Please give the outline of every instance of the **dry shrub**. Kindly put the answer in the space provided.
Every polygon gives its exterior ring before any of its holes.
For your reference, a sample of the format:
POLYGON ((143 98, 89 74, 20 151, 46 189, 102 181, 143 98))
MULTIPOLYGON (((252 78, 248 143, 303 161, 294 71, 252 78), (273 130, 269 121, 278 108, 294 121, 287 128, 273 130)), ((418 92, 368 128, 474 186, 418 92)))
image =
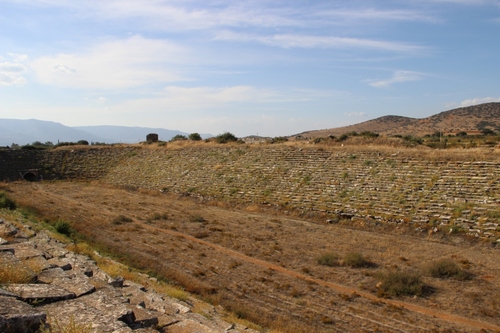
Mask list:
POLYGON ((331 253, 326 253, 317 258, 317 263, 321 265, 328 266, 332 267, 337 266, 340 264, 339 256, 335 253, 329 252, 331 253))
POLYGON ((34 272, 20 261, 15 261, 11 262, 4 262, 0 263, 0 284, 7 284, 11 283, 20 284, 34 283, 37 277, 35 272, 34 272))
POLYGON ((51 324, 41 328, 40 331, 42 333, 89 333, 93 331, 92 327, 92 323, 84 324, 76 323, 73 316, 71 316, 68 323, 64 325, 64 324, 60 323, 58 319, 54 317, 48 317, 51 324))
POLYGON ((422 280, 421 275, 417 273, 406 272, 402 271, 392 271, 387 273, 379 275, 381 280, 378 292, 378 295, 383 297, 392 296, 398 297, 403 296, 423 296, 426 290, 426 286, 422 280))
POLYGON ((372 267, 374 264, 367 259, 361 254, 358 252, 348 252, 344 257, 344 265, 355 268, 372 267))
POLYGON ((115 225, 121 225, 121 224, 133 222, 133 220, 132 219, 128 217, 123 215, 119 215, 113 219, 111 223, 115 225))
POLYGON ((471 280, 473 276, 470 272, 459 267, 459 265, 454 261, 450 259, 442 259, 428 264, 425 270, 428 275, 435 278, 447 279, 450 278, 463 281, 467 280, 471 280))

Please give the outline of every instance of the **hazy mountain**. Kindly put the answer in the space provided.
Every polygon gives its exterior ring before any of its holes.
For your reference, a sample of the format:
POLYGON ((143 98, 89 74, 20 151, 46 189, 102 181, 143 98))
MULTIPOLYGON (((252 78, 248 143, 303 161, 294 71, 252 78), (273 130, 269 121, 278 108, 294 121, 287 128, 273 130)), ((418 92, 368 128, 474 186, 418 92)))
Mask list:
MULTIPOLYGON (((190 134, 184 132, 159 128, 134 127, 114 126, 102 125, 104 126, 83 126, 73 127, 76 129, 82 130, 97 136, 104 138, 104 142, 111 143, 135 143, 146 140, 147 133, 157 133, 160 141, 168 141, 176 135, 182 135, 187 136, 190 134)), ((213 136, 209 134, 200 134, 202 138, 207 138, 213 136)))
MULTIPOLYGON (((137 143, 146 140, 146 135, 150 133, 154 133, 158 134, 160 140, 167 141, 177 134, 187 136, 190 134, 183 132, 158 128, 129 127, 121 126, 91 126, 71 127, 55 122, 31 119, 27 120, 11 119, 0 119, 0 146, 9 146, 13 143, 21 145, 29 144, 38 141, 44 143, 49 141, 55 144, 59 142, 76 142, 82 140, 90 142, 119 143, 137 143)), ((201 134, 202 138, 210 137, 213 135, 207 134, 201 134)))
POLYGON ((80 140, 95 141, 103 141, 103 138, 81 130, 65 126, 59 123, 48 121, 43 121, 32 119, 27 120, 9 119, 0 119, 0 146, 9 146, 13 143, 21 145, 32 143, 38 141, 44 143, 49 141, 55 144, 59 142, 75 142, 80 140))

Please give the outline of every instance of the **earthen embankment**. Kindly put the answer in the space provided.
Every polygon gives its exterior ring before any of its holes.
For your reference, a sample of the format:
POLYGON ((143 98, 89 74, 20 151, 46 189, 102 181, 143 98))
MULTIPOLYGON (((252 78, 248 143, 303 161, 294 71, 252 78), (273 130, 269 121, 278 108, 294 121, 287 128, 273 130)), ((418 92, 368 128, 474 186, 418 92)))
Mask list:
POLYGON ((233 146, 187 146, 180 149, 127 147, 118 148, 57 150, 49 152, 1 153, 2 175, 15 176, 16 169, 42 168, 48 179, 98 179, 115 185, 156 190, 243 204, 267 204, 287 209, 325 212, 333 223, 340 219, 355 219, 373 223, 414 224, 416 230, 456 232, 461 231, 475 237, 495 240, 500 233, 500 160, 493 151, 486 154, 457 152, 399 151, 395 149, 310 147, 271 145, 237 145, 233 146))

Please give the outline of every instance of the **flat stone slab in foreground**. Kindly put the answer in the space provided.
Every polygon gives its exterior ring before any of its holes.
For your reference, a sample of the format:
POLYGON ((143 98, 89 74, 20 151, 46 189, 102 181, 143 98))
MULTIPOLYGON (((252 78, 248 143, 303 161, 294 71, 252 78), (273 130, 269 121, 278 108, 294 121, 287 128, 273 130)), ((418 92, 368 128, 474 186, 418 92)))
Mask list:
POLYGON ((25 302, 19 301, 12 297, 6 297, 0 296, 0 332, 6 333, 29 332, 35 332, 39 329, 40 325, 46 321, 46 314, 39 309, 34 308, 25 302))
POLYGON ((60 326, 64 327, 69 324, 72 319, 78 325, 87 325, 90 323, 94 332, 114 332, 118 330, 125 332, 133 331, 127 326, 135 322, 135 318, 134 314, 126 305, 126 300, 119 296, 113 290, 107 291, 101 290, 89 295, 83 296, 79 298, 45 305, 39 307, 48 314, 48 323, 52 326, 56 324, 53 316, 57 316, 57 322, 60 326))
POLYGON ((33 304, 50 303, 74 298, 76 297, 74 293, 67 290, 56 285, 40 284, 10 284, 6 289, 16 295, 22 300, 29 303, 33 304))

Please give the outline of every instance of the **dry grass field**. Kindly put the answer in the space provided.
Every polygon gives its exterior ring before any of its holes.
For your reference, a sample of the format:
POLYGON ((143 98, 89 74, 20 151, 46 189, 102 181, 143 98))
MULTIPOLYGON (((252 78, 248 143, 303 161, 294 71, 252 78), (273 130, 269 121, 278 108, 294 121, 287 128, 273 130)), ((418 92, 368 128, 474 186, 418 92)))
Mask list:
POLYGON ((298 219, 255 205, 244 207, 229 207, 221 203, 201 204, 193 199, 154 191, 126 190, 95 182, 16 182, 2 184, 0 188, 19 205, 52 223, 65 220, 87 241, 102 251, 113 254, 124 263, 164 278, 216 305, 220 305, 232 311, 239 317, 251 320, 273 332, 500 332, 500 271, 499 246, 465 238, 461 235, 415 235, 402 227, 388 226, 361 230, 342 224, 331 225, 320 221, 298 219), (401 284, 403 289, 393 289, 401 284))

